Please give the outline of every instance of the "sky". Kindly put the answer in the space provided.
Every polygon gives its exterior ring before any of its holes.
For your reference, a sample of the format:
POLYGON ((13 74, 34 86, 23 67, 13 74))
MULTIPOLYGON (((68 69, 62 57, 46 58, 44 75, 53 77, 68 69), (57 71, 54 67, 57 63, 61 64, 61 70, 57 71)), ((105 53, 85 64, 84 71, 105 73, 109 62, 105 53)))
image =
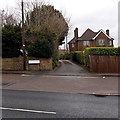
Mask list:
MULTIPOLYGON (((77 35, 81 36, 86 29, 89 28, 94 31, 96 32, 102 29, 105 31, 108 29, 110 30, 110 35, 113 39, 114 37, 114 45, 117 46, 118 46, 118 4, 119 0, 43 0, 45 1, 53 5, 54 5, 55 9, 61 11, 66 18, 70 18, 70 27, 67 39, 69 41, 73 38, 74 34, 74 30, 77 26, 79 34, 77 35)), ((0 0, 0 9, 6 9, 6 8, 14 10, 12 9, 16 6, 16 2, 19 0, 0 0)), ((63 45, 62 48, 64 47, 63 45)), ((23 0, 25 1, 27 0, 23 0)), ((39 1, 41 0, 37 0, 39 1)))

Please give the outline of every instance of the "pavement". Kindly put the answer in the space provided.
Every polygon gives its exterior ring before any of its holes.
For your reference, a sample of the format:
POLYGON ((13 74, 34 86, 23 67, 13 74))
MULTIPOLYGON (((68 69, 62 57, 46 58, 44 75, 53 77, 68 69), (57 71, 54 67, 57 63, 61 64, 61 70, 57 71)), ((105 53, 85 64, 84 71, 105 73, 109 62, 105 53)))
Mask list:
POLYGON ((118 89, 119 77, 120 75, 118 74, 99 74, 89 73, 85 68, 78 65, 70 61, 66 60, 62 60, 61 62, 60 60, 61 65, 59 68, 53 71, 2 71, 2 89, 19 90, 41 91, 42 91, 70 93, 82 93, 87 94, 106 95, 119 95, 118 89))

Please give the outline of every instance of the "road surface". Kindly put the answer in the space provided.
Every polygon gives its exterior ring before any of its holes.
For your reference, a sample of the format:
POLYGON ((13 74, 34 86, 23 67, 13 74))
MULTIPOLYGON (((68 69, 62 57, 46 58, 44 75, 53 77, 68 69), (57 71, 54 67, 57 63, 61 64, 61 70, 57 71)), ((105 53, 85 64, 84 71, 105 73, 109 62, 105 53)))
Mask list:
POLYGON ((115 96, 97 97, 92 95, 76 94, 64 93, 44 92, 23 91, 11 90, 3 90, 3 105, 1 109, 3 109, 3 118, 117 118, 118 116, 118 98, 119 97, 115 96))

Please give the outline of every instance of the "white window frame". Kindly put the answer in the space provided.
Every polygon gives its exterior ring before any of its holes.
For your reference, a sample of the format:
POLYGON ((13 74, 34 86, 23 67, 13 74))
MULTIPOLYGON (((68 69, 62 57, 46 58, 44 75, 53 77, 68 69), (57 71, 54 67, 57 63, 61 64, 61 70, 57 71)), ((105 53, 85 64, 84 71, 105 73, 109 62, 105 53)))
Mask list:
POLYGON ((112 46, 112 40, 110 40, 109 43, 110 46, 112 46))
POLYGON ((83 41, 83 45, 86 46, 90 46, 90 41, 83 41))
POLYGON ((105 45, 105 40, 103 39, 99 39, 98 42, 99 45, 101 46, 105 45))
POLYGON ((73 44, 75 43, 72 43, 72 47, 73 49, 75 45, 73 44))

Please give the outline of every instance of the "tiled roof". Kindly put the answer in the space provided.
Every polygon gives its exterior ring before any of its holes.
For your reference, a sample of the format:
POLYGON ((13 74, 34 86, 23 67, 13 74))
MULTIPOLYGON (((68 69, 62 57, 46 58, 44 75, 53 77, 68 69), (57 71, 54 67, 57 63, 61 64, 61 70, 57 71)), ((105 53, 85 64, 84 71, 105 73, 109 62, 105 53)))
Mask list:
POLYGON ((99 32, 94 32, 90 29, 88 28, 83 34, 82 36, 77 39, 80 40, 92 40, 92 38, 94 38, 98 33, 99 32))
POLYGON ((68 44, 71 43, 75 43, 76 41, 76 39, 74 37, 72 40, 68 42, 68 44))
POLYGON ((76 43, 74 42, 78 41, 82 40, 80 41, 86 41, 84 40, 89 41, 87 40, 92 40, 99 35, 100 32, 103 32, 109 39, 114 40, 114 39, 107 35, 103 30, 99 30, 98 32, 95 32, 88 28, 82 35, 81 37, 78 37, 78 39, 74 38, 69 42, 68 41, 68 45, 70 43, 76 43))

